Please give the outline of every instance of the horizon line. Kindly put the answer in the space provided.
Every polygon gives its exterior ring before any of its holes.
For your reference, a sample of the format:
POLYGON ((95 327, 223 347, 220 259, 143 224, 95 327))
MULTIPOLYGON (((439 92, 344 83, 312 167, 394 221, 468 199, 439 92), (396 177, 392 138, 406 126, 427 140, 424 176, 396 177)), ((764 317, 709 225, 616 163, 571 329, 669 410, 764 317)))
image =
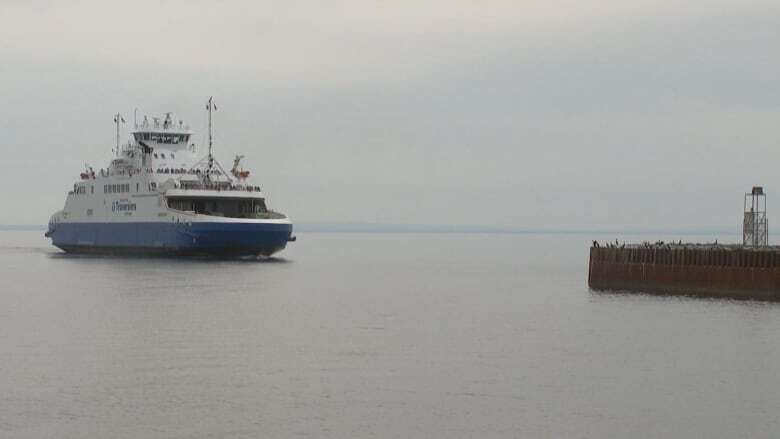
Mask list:
MULTIPOLYGON (((641 235, 661 234, 666 235, 738 235, 739 231, 707 227, 695 229, 689 226, 685 227, 621 229, 581 228, 568 228, 564 227, 550 228, 503 226, 479 225, 414 224, 410 223, 381 223, 359 222, 315 221, 305 221, 294 224, 294 231, 308 233, 415 233, 490 234, 571 234, 578 235, 593 234, 597 235, 614 234, 641 235)), ((0 231, 31 231, 46 230, 46 225, 14 224, 0 224, 0 231)))

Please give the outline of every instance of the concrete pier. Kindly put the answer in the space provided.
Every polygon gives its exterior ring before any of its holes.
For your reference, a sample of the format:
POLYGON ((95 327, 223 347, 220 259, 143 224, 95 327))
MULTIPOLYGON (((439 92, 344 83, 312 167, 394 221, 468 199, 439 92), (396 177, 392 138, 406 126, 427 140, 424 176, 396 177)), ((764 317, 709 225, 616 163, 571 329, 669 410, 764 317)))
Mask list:
POLYGON ((679 294, 740 299, 780 300, 780 247, 774 246, 751 247, 740 245, 696 244, 669 244, 663 243, 602 246, 595 242, 590 249, 588 284, 592 290, 608 290, 679 294))

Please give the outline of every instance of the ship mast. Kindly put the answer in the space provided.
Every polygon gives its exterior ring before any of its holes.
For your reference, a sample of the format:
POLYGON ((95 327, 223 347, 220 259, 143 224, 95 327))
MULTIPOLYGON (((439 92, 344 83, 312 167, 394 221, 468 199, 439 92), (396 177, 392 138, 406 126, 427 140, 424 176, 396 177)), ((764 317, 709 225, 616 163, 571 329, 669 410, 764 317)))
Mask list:
POLYGON ((114 117, 114 121, 116 124, 116 155, 119 155, 120 133, 120 122, 125 123, 124 119, 120 113, 117 113, 114 117))
POLYGON ((212 131, 212 111, 216 111, 217 108, 213 101, 213 97, 210 97, 206 107, 208 111, 208 120, 209 142, 208 165, 208 171, 210 172, 212 169, 214 161, 212 151, 213 140, 212 131))

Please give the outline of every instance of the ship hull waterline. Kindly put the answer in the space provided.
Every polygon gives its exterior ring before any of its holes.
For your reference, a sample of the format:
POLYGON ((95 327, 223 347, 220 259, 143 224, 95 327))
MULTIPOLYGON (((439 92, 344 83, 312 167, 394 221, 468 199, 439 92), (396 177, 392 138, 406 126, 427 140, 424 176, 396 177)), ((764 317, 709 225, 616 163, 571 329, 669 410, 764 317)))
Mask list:
POLYGON ((294 240, 292 236, 292 223, 246 223, 210 222, 188 223, 146 222, 129 222, 127 223, 61 223, 47 232, 55 246, 69 253, 129 255, 153 254, 157 255, 234 257, 251 256, 270 256, 286 247, 287 242, 294 240))

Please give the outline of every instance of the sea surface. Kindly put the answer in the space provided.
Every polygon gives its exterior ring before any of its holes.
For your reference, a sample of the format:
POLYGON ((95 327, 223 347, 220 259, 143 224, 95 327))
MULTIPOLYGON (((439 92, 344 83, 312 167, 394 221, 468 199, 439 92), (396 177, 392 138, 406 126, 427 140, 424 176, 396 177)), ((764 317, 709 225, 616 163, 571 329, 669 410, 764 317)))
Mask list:
POLYGON ((0 438, 429 438, 778 437, 780 427, 780 304, 774 303, 590 292, 586 286, 588 246, 600 236, 527 234, 303 233, 277 258, 260 261, 197 260, 68 256, 49 246, 39 231, 0 231, 0 438))

